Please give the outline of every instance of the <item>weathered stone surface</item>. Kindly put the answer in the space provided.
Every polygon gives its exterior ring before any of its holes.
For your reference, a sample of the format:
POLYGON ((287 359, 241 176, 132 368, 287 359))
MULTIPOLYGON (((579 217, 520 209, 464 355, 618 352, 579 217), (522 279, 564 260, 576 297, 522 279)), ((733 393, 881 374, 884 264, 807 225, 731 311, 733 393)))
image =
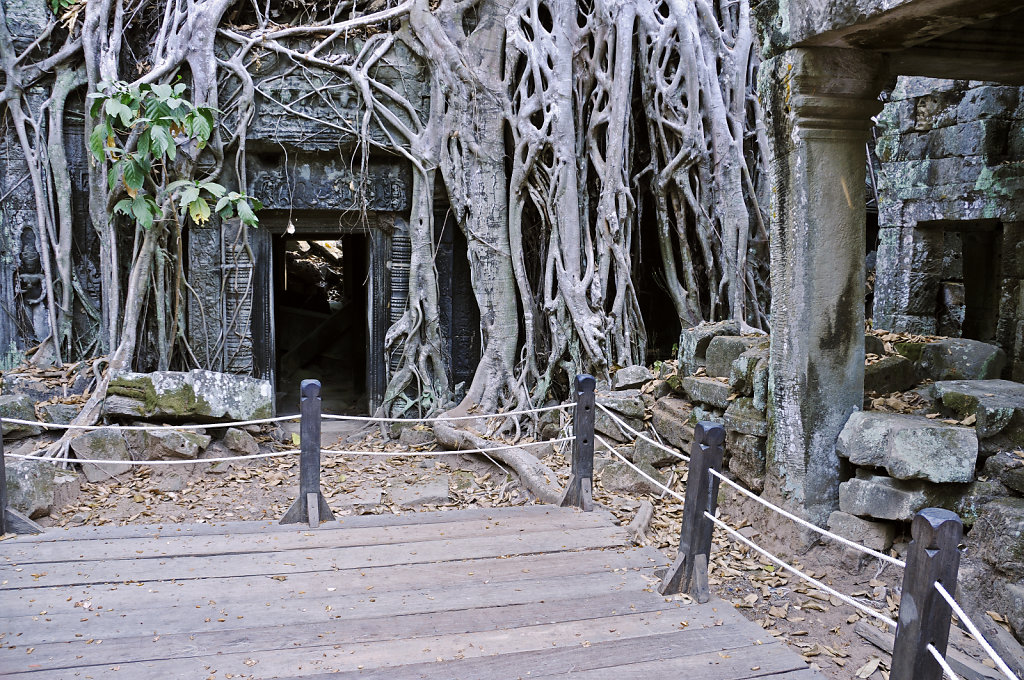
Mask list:
POLYGON ((612 375, 612 388, 615 390, 623 390, 640 387, 645 383, 653 379, 654 377, 650 370, 645 366, 639 365, 634 365, 621 368, 612 375))
POLYGON ((691 426, 695 426, 697 422, 704 421, 718 423, 724 425, 724 410, 707 407, 702 404, 698 404, 693 407, 689 422, 691 426))
POLYGON ((40 419, 45 422, 57 424, 69 424, 78 416, 82 409, 82 404, 47 403, 39 406, 40 415, 40 419))
MULTIPOLYGON (((624 462, 614 462, 605 466, 601 471, 600 482, 607 491, 632 494, 661 494, 662 490, 639 474, 624 462)), ((656 470, 652 465, 641 463, 636 466, 649 476, 663 484, 667 484, 668 480, 667 475, 656 470)))
POLYGON ((48 382, 34 374, 9 371, 3 373, 0 377, 0 392, 5 395, 27 396, 34 402, 46 401, 55 398, 80 395, 84 392, 90 381, 91 376, 86 373, 78 372, 72 373, 68 380, 59 379, 48 382))
POLYGON ((223 438, 223 444, 230 450, 239 454, 246 455, 256 455, 259 451, 259 446, 250 433, 238 428, 228 428, 223 438))
POLYGON ((996 480, 1009 489, 1024 494, 1024 458, 1017 454, 1003 452, 990 456, 985 462, 982 475, 990 479, 996 480))
POLYGON ((661 437, 672 445, 684 451, 688 449, 693 439, 694 434, 692 426, 689 422, 693 407, 685 400, 672 397, 665 397, 657 401, 653 410, 652 425, 661 437))
POLYGON ((720 322, 705 322, 690 328, 686 328, 681 331, 678 350, 678 363, 681 372, 685 374, 693 373, 699 368, 705 365, 707 349, 712 339, 718 336, 739 334, 739 324, 735 321, 724 321, 720 322))
POLYGON ((767 405, 769 369, 769 350, 765 347, 757 347, 743 352, 733 363, 730 378, 730 386, 733 392, 753 398, 755 407, 763 411, 767 405))
POLYGON ((836 446, 837 452, 857 465, 883 467, 894 477, 900 479, 926 479, 933 482, 968 482, 972 480, 978 455, 978 442, 976 432, 971 428, 957 427, 918 416, 888 413, 859 411, 852 414, 840 434, 836 446))
POLYGON ((726 448, 726 455, 728 459, 727 467, 737 478, 753 491, 759 493, 763 491, 766 471, 766 438, 730 432, 727 435, 726 448))
POLYGON ((974 415, 976 419, 976 428, 979 439, 987 439, 1002 434, 1013 446, 1024 447, 1024 384, 1005 380, 959 380, 936 382, 933 387, 933 393, 943 406, 961 419, 974 415))
MULTIPOLYGON (((600 433, 619 442, 623 442, 632 441, 635 436, 630 430, 625 427, 621 426, 607 413, 601 409, 596 409, 595 418, 595 430, 600 433)), ((642 431, 643 420, 616 415, 627 426, 637 431, 642 431)))
POLYGON ((949 338, 923 345, 918 366, 923 377, 938 381, 953 380, 978 380, 998 378, 1007 362, 1007 357, 1004 350, 994 345, 973 340, 956 338, 949 338))
POLYGON ((32 519, 47 515, 54 498, 55 465, 50 463, 16 459, 6 463, 6 484, 9 505, 32 519))
POLYGON ((768 437, 768 425, 763 411, 755 407, 751 398, 743 397, 735 399, 728 407, 724 416, 725 430, 758 437, 768 437))
POLYGON ((902 482, 884 476, 864 475, 864 478, 856 477, 840 484, 839 489, 839 502, 840 510, 851 515, 865 516, 880 519, 910 521, 916 512, 929 505, 929 499, 922 484, 902 482))
MULTIPOLYGON (((71 449, 78 458, 92 460, 128 461, 132 458, 124 438, 119 430, 111 428, 86 431, 71 441, 71 449)), ((82 471, 89 482, 99 482, 129 471, 131 466, 117 464, 113 462, 109 464, 97 464, 87 463, 82 465, 82 471)))
POLYGON ((0 418, 4 419, 2 427, 2 438, 7 439, 16 439, 40 434, 41 430, 38 426, 30 426, 10 423, 6 419, 12 418, 21 420, 36 421, 33 402, 30 397, 13 395, 0 395, 0 418))
POLYGON ((979 511, 978 518, 969 535, 969 543, 988 564, 1007 574, 1019 579, 1024 579, 1024 498, 1003 497, 993 500, 983 506, 979 511))
POLYGON ((656 400, 669 395, 673 392, 673 389, 667 380, 657 379, 648 384, 648 385, 645 389, 645 394, 656 400))
POLYGON ((135 460, 157 460, 196 459, 209 445, 212 438, 208 435, 186 431, 164 430, 149 430, 145 431, 128 431, 124 433, 124 438, 135 460))
POLYGON ((874 354, 882 357, 885 353, 885 345, 881 338, 874 335, 865 335, 865 354, 874 354))
POLYGON ((637 438, 632 451, 632 455, 628 458, 635 463, 644 463, 656 467, 661 467, 677 463, 682 462, 682 459, 646 440, 641 438, 637 438))
POLYGON ((732 364, 741 354, 754 347, 767 346, 768 342, 765 337, 715 336, 709 343, 706 352, 706 372, 708 376, 729 378, 731 374, 732 364))
POLYGON ((53 499, 51 504, 48 510, 48 514, 52 514, 56 511, 71 504, 78 499, 81 491, 81 479, 79 475, 71 470, 56 469, 54 472, 53 499))
POLYGON ((614 411, 619 415, 635 419, 643 419, 645 415, 645 404, 639 389, 624 390, 596 393, 595 398, 597 402, 614 411))
POLYGON ((447 475, 423 480, 408 480, 407 484, 400 480, 388 489, 388 494, 393 502, 403 508, 427 505, 442 505, 450 502, 449 489, 449 482, 447 475))
POLYGON ((931 489, 931 498, 929 502, 930 506, 941 507, 954 511, 960 516, 965 527, 971 528, 977 520, 982 507, 993 500, 1007 496, 1007 489, 997 481, 992 480, 978 481, 965 485, 944 485, 931 489))
POLYGON ((886 356, 880 360, 865 366, 864 389, 865 393, 889 394, 895 392, 902 392, 911 388, 917 381, 916 369, 913 363, 905 357, 899 356, 886 356))
POLYGON ((726 409, 729 405, 728 398, 732 392, 728 383, 712 378, 690 376, 683 379, 683 386, 687 393, 694 402, 699 402, 720 409, 726 409))
POLYGON ((248 377, 202 370, 193 370, 186 372, 123 373, 111 380, 104 408, 104 415, 137 418, 177 418, 203 421, 260 419, 272 415, 273 390, 269 382, 248 377))
POLYGON ((429 429, 421 429, 416 427, 404 428, 399 436, 399 444, 403 446, 410 447, 422 446, 434 443, 435 439, 433 432, 429 429))
POLYGON ((835 511, 829 517, 828 527, 831 531, 843 537, 877 551, 883 551, 888 549, 892 546, 895 534, 895 527, 892 523, 868 521, 841 511, 835 511))

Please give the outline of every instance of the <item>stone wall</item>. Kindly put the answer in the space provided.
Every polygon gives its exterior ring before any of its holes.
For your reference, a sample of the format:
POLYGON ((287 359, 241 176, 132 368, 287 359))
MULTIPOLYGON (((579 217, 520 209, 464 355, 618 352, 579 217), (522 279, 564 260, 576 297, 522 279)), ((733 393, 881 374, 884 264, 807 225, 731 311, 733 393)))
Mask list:
POLYGON ((1024 381, 1024 89, 969 81, 900 77, 878 119, 877 153, 881 166, 878 178, 880 228, 874 303, 874 327, 900 331, 970 337, 999 344, 1011 356, 1007 377, 1024 381))

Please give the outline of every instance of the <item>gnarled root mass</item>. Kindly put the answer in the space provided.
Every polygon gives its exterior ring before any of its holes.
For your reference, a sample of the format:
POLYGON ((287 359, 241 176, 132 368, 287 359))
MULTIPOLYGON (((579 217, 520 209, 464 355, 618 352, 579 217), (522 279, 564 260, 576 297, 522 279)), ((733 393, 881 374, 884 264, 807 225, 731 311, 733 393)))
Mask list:
MULTIPOLYGON (((84 86, 92 93, 117 80, 149 85, 186 81, 192 102, 222 112, 206 149, 192 149, 175 169, 178 176, 203 182, 226 176, 246 193, 246 136, 260 91, 250 69, 269 53, 315 85, 313 97, 340 86, 358 94, 360 116, 316 121, 357 139, 344 158, 365 172, 371 153, 382 152, 407 159, 415 176, 408 235, 412 246, 408 306, 386 336, 387 351, 400 359, 389 377, 385 411, 431 413, 457 406, 441 346, 433 218, 434 191, 443 186, 456 222, 467 238, 473 289, 481 314, 481 361, 459 411, 520 408, 567 396, 573 374, 584 371, 606 379, 615 367, 647 360, 647 335, 636 288, 641 227, 653 221, 661 263, 659 276, 684 326, 710 318, 732 318, 760 328, 767 322, 766 231, 758 204, 765 147, 753 85, 756 60, 747 0, 381 0, 314 3, 307 0, 90 0, 82 5, 62 0, 40 39, 19 49, 0 13, 0 58, 6 78, 0 101, 30 168, 43 270, 45 316, 37 358, 54 361, 99 349, 110 353, 110 371, 137 367, 142 343, 159 368, 228 365, 225 338, 248 320, 233 317, 200 353, 187 345, 180 305, 192 292, 182 260, 182 223, 169 199, 151 230, 111 212, 125 190, 100 163, 89 167, 89 216, 99 236, 100 309, 76 293, 72 262, 70 181, 59 143, 67 97, 84 86), (374 75, 398 41, 425 60, 430 74, 430 109, 424 121, 413 104, 374 75), (76 304, 86 306, 96 321, 93 338, 75 336, 69 319, 76 304), (332 48, 355 35, 363 42, 356 58, 332 58, 332 48), (27 92, 42 83, 52 94, 41 107, 27 92), (124 233, 135 235, 131 253, 118 252, 124 233)), ((81 421, 96 420, 100 391, 81 421)), ((104 118, 85 111, 88 131, 104 118)))

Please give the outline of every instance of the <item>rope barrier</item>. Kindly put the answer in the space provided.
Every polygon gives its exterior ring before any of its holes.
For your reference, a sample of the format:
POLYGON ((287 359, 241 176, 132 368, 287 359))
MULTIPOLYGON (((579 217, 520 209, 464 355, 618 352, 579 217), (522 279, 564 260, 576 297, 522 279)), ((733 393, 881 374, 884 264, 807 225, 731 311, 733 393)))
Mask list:
POLYGON ((441 422, 451 422, 523 415, 528 415, 572 408, 576 406, 575 401, 551 406, 488 414, 481 414, 461 416, 446 416, 415 418, 402 418, 324 414, 320 416, 325 420, 372 422, 383 423, 418 423, 441 422))
POLYGON ((770 553, 745 537, 720 520, 714 517, 705 511, 703 515, 735 539, 745 544, 784 569, 813 584, 821 590, 830 594, 863 612, 895 628, 897 624, 894 620, 885 615, 858 602, 852 598, 828 586, 803 572, 770 553))
POLYGON ((942 669, 945 675, 949 676, 953 680, 960 680, 959 676, 954 672, 946 660, 930 642, 926 647, 926 650, 930 652, 942 669))
POLYGON ((202 424, 168 425, 83 425, 48 423, 3 417, 2 422, 21 425, 40 427, 46 429, 82 430, 105 430, 112 429, 132 431, 158 431, 181 430, 194 430, 214 428, 225 428, 281 422, 300 419, 299 414, 281 416, 270 418, 202 424))
POLYGON ((966 613, 940 582, 934 582, 934 587, 950 606, 956 615, 982 647, 998 668, 1008 680, 1020 680, 995 650, 990 645, 985 637, 966 613))
POLYGON ((905 562, 852 541, 818 526, 773 504, 739 485, 716 470, 710 470, 710 473, 740 493, 772 510, 805 527, 854 549, 873 556, 886 562, 905 568, 905 562))
POLYGON ((679 500, 684 502, 684 497, 650 476, 619 453, 615 448, 610 445, 600 436, 594 436, 597 440, 608 449, 624 463, 657 487, 670 494, 679 500))
POLYGON ((333 449, 321 449, 321 454, 340 454, 374 456, 425 456, 487 453, 514 448, 521 448, 526 446, 547 445, 573 441, 576 437, 563 438, 516 444, 508 444, 499 446, 483 448, 424 451, 356 451, 333 449))
POLYGON ((688 463, 690 458, 667 446, 650 438, 639 432, 627 424, 608 408, 600 403, 595 404, 606 413, 620 428, 625 433, 627 431, 635 436, 644 440, 658 448, 688 463))

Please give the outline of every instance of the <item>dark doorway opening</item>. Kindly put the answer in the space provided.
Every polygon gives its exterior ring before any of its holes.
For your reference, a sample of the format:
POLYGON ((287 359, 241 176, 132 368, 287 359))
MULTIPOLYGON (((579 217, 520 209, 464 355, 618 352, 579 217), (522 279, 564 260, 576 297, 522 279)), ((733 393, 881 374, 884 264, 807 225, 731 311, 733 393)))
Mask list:
POLYGON ((369 410, 368 362, 370 358, 369 315, 370 238, 368 233, 320 235, 304 233, 300 236, 285 234, 274 236, 274 316, 276 343, 277 401, 278 411, 293 412, 298 408, 299 386, 302 379, 319 379, 322 385, 323 410, 328 413, 367 414, 369 410))
POLYGON ((1001 229, 991 227, 961 231, 964 298, 965 304, 962 337, 991 343, 995 339, 999 317, 999 306, 1002 277, 1001 249, 1002 239, 1001 229))

